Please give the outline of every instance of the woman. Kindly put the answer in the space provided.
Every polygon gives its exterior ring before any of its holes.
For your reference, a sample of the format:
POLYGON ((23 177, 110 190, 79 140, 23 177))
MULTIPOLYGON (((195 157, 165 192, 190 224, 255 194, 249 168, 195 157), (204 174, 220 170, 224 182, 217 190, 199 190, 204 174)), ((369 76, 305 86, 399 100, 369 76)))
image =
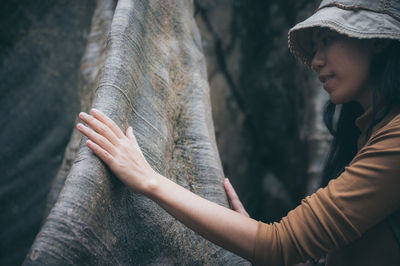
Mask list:
POLYGON ((114 122, 98 110, 91 110, 92 116, 81 112, 80 117, 89 127, 79 123, 76 127, 90 139, 86 142, 88 147, 107 164, 117 177, 135 192, 144 194, 192 229, 213 242, 248 259, 256 264, 277 265, 290 265, 310 259, 317 259, 327 254, 327 265, 400 265, 399 245, 395 236, 398 210, 400 206, 400 92, 399 70, 400 1, 374 0, 343 1, 323 1, 317 11, 309 18, 289 31, 289 47, 298 59, 313 68, 331 98, 325 116, 328 127, 335 137, 324 174, 325 180, 332 179, 326 187, 307 198, 278 223, 268 225, 249 218, 229 182, 225 181, 225 188, 235 211, 206 200, 181 187, 153 170, 145 159, 137 143, 131 127, 124 134, 114 122), (335 104, 343 104, 337 125, 332 122, 335 104))

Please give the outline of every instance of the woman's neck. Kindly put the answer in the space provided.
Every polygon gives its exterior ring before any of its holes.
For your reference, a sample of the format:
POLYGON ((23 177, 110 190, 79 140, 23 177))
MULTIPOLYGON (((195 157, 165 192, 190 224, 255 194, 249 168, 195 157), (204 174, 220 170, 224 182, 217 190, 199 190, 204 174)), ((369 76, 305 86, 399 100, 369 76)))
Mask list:
POLYGON ((371 86, 370 86, 366 89, 362 90, 362 93, 359 95, 358 96, 356 101, 359 102, 362 107, 364 112, 368 110, 373 104, 373 97, 375 97, 378 95, 373 95, 373 90, 371 86))

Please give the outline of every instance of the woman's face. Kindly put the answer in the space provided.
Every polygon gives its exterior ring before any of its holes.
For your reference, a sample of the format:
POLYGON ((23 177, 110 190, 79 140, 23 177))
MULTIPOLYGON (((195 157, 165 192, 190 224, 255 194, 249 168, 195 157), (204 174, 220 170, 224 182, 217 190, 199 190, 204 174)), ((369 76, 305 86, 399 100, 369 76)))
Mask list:
POLYGON ((329 93, 331 101, 336 104, 340 104, 356 100, 364 107, 364 110, 370 106, 372 101, 370 86, 370 68, 372 53, 372 41, 366 40, 361 40, 348 37, 327 29, 321 28, 317 30, 314 30, 312 38, 313 42, 313 50, 314 54, 311 65, 313 70, 318 74, 320 80, 323 84, 324 89, 329 93))

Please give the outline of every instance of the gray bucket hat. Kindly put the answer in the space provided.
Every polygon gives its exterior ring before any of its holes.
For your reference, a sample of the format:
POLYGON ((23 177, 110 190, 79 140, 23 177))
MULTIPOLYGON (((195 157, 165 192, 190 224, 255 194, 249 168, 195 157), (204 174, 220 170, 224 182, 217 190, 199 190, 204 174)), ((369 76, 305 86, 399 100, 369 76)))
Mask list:
POLYGON ((289 30, 288 37, 289 48, 296 58, 310 67, 312 58, 311 45, 312 28, 319 27, 328 28, 337 32, 354 38, 365 39, 377 38, 386 39, 400 40, 400 0, 323 0, 314 14, 304 21, 299 23, 289 30))

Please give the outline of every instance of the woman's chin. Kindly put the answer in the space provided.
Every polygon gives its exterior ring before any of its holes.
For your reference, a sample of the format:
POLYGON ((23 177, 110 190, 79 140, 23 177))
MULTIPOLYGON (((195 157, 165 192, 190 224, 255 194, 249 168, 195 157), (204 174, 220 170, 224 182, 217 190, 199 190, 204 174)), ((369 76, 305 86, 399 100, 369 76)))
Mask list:
POLYGON ((343 102, 341 98, 336 96, 332 94, 330 94, 330 101, 335 104, 342 104, 343 102))
POLYGON ((352 101, 352 98, 348 95, 341 95, 336 93, 336 91, 332 91, 329 95, 330 97, 330 101, 335 104, 343 104, 352 101))

